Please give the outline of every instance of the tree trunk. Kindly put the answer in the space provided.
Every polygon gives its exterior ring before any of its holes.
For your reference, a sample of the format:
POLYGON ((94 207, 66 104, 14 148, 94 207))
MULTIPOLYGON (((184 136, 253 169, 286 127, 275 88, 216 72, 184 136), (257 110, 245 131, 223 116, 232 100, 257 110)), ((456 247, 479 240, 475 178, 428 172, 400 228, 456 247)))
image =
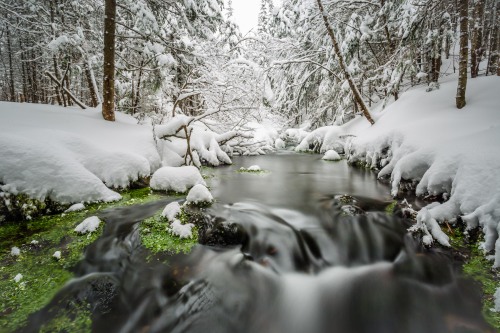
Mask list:
POLYGON ((102 113, 104 120, 113 121, 115 120, 114 108, 115 86, 114 88, 115 62, 115 35, 116 21, 115 23, 116 15, 116 0, 105 0, 104 38, 104 48, 103 91, 103 98, 102 113))
POLYGON ((492 6, 491 10, 492 12, 490 26, 489 51, 486 75, 491 74, 495 74, 495 68, 497 64, 497 60, 499 55, 499 49, 500 49, 499 45, 500 25, 500 1, 492 6))
POLYGON ((342 71, 349 85, 355 99, 361 109, 363 114, 366 118, 372 125, 375 123, 364 102, 361 97, 359 92, 347 68, 342 55, 333 31, 330 25, 322 4, 321 0, 316 0, 325 25, 328 34, 331 40, 333 45, 334 51, 337 57, 342 71))
POLYGON ((10 31, 8 26, 7 24, 6 28, 7 48, 9 64, 9 96, 9 100, 13 102, 16 100, 15 96, 14 75, 13 71, 12 54, 10 31))
POLYGON ((85 75, 87 82, 90 97, 91 101, 91 107, 96 107, 98 106, 97 95, 95 90, 94 87, 93 79, 90 70, 90 65, 87 60, 85 60, 84 67, 85 75))
POLYGON ((463 108, 466 104, 465 96, 467 83, 467 76, 468 54, 468 0, 459 0, 459 9, 460 31, 460 51, 459 70, 458 89, 457 87, 456 104, 457 108, 459 109, 463 108))
POLYGON ((471 52, 471 77, 474 78, 478 76, 479 68, 479 63, 480 63, 483 51, 482 52, 482 47, 484 16, 484 0, 476 0, 474 8, 474 15, 472 31, 471 52))

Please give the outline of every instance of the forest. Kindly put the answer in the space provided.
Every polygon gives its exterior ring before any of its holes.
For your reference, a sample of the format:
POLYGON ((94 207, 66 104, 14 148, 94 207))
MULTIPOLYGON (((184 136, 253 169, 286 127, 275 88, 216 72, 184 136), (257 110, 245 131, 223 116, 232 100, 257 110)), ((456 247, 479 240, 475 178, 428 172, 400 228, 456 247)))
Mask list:
POLYGON ((0 332, 393 332, 495 332, 500 330, 500 126, 500 1, 491 0, 0 0, 0 332), (259 2, 255 28, 242 32, 232 3, 259 2))

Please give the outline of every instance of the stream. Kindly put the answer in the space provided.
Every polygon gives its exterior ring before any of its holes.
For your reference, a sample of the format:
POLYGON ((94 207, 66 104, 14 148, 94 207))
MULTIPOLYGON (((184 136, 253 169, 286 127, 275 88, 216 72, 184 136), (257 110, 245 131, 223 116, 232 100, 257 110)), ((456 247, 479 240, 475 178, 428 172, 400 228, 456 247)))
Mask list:
POLYGON ((199 231, 199 244, 188 254, 161 254, 154 257, 142 246, 139 231, 139 223, 162 208, 173 199, 169 198, 148 204, 104 210, 98 215, 107 222, 103 235, 87 249, 84 260, 75 268, 76 278, 66 285, 45 308, 31 316, 25 332, 36 332, 41 322, 48 320, 54 308, 83 303, 90 304, 94 332, 243 332, 289 332, 293 333, 356 332, 494 332, 482 317, 480 294, 470 281, 457 274, 451 255, 445 250, 424 248, 406 232, 411 222, 386 214, 383 209, 392 202, 388 186, 378 181, 373 172, 348 166, 345 162, 325 162, 317 155, 283 152, 265 156, 235 157, 233 165, 203 170, 217 203, 196 217, 199 231), (259 165, 265 173, 240 173, 238 168, 259 165))

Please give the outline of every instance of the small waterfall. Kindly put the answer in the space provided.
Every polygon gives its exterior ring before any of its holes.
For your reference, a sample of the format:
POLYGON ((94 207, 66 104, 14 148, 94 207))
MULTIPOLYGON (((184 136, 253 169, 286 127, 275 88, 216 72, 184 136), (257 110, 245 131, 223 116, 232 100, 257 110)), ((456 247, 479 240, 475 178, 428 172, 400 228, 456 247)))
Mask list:
POLYGON ((76 269, 77 278, 60 291, 48 306, 30 318, 30 325, 26 330, 35 332, 40 322, 47 319, 54 307, 66 306, 70 302, 86 301, 92 305, 94 332, 194 332, 240 333, 269 332, 311 333, 336 332, 348 333, 429 332, 493 332, 481 315, 481 305, 478 291, 454 272, 446 251, 422 249, 406 231, 409 224, 403 220, 380 213, 349 217, 341 216, 337 210, 323 207, 317 214, 307 214, 287 209, 277 209, 260 204, 248 203, 216 206, 194 220, 199 227, 199 245, 189 254, 161 255, 155 260, 147 260, 149 253, 141 244, 137 224, 166 204, 162 202, 101 213, 107 223, 103 236, 88 248, 85 258, 76 269))

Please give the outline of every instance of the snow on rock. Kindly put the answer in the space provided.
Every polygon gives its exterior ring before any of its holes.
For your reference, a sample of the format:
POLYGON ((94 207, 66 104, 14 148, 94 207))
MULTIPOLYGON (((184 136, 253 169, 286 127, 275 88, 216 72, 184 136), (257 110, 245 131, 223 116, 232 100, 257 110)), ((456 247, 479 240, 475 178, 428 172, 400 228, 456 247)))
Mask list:
POLYGON ((12 247, 11 250, 10 255, 13 256, 19 256, 20 254, 21 253, 19 248, 17 247, 12 247))
POLYGON ((169 228, 172 234, 181 238, 191 238, 193 237, 192 233, 192 229, 195 225, 190 223, 186 224, 182 224, 181 221, 176 219, 171 224, 169 228))
POLYGON ((19 273, 14 277, 14 281, 17 283, 19 283, 23 277, 23 275, 19 273))
MULTIPOLYGON (((457 216, 461 216, 469 229, 480 227, 486 236, 482 248, 487 252, 495 250, 495 267, 500 267, 500 155, 497 150, 500 139, 500 115, 498 111, 500 78, 496 76, 481 77, 470 81, 467 88, 467 106, 459 110, 455 107, 456 77, 449 75, 440 84, 440 89, 427 93, 425 87, 418 87, 406 92, 395 102, 385 108, 371 111, 376 122, 372 127, 363 117, 358 117, 341 126, 338 142, 344 141, 347 156, 350 163, 362 163, 379 170, 379 177, 391 176, 392 195, 399 195, 401 183, 407 180, 416 181, 416 193, 421 196, 440 196, 448 200, 443 203, 431 204, 419 213, 415 228, 424 233, 423 241, 428 244, 435 240, 441 244, 448 245, 449 241, 440 230, 438 222, 447 221, 453 224, 457 216)), ((326 134, 337 129, 317 129, 314 140, 311 135, 301 146, 315 145, 323 151, 325 146, 326 134)))
POLYGON ((324 160, 331 161, 337 161, 341 160, 341 158, 339 154, 334 150, 328 150, 324 155, 322 159, 324 160))
POLYGON ((74 230, 76 232, 80 234, 92 233, 93 232, 97 230, 101 222, 101 221, 97 216, 94 216, 87 218, 77 226, 74 230))
POLYGON ((189 191, 189 192, 186 198, 186 204, 190 205, 203 204, 210 203, 214 201, 213 197, 208 189, 204 185, 200 184, 199 184, 195 186, 189 191))
POLYGON ((170 221, 174 221, 177 216, 181 213, 181 208, 180 204, 176 201, 168 204, 164 209, 161 214, 161 216, 166 218, 170 221))
POLYGON ((183 193, 192 187, 199 184, 207 186, 206 184, 197 168, 193 166, 185 166, 181 167, 163 167, 157 170, 153 175, 151 179, 150 185, 152 189, 156 190, 173 191, 183 193))
POLYGON ((239 170, 242 172, 258 172, 262 171, 261 167, 258 165, 253 165, 247 168, 241 167, 239 170))
POLYGON ((275 148, 281 150, 286 149, 286 146, 285 141, 284 141, 280 138, 279 138, 275 140, 274 145, 275 148))
POLYGON ((85 209, 85 205, 82 203, 76 203, 78 204, 74 204, 67 209, 66 208, 65 213, 72 212, 80 211, 85 209))
POLYGON ((62 259, 61 258, 61 251, 55 251, 53 255, 51 256, 54 258, 58 260, 62 259))
POLYGON ((62 203, 105 201, 114 201, 122 197, 107 187, 119 188, 126 186, 142 177, 148 176, 160 166, 160 158, 155 145, 150 127, 137 125, 132 117, 117 112, 115 122, 103 121, 100 109, 88 109, 84 111, 74 108, 37 104, 0 102, 0 176, 1 190, 15 194, 22 193, 39 200, 49 199, 62 203))

